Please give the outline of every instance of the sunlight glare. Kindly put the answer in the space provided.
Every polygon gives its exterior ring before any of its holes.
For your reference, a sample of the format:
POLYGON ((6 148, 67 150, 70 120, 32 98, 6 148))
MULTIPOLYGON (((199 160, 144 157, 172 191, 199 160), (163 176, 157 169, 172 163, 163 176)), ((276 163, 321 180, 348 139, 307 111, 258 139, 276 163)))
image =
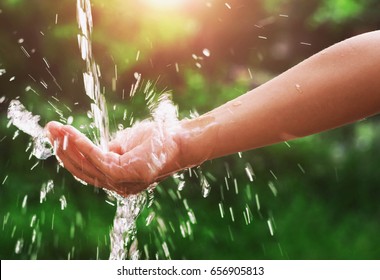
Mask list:
POLYGON ((150 6, 151 7, 159 9, 173 9, 180 8, 187 2, 189 2, 189 0, 144 0, 144 2, 145 4, 150 6))

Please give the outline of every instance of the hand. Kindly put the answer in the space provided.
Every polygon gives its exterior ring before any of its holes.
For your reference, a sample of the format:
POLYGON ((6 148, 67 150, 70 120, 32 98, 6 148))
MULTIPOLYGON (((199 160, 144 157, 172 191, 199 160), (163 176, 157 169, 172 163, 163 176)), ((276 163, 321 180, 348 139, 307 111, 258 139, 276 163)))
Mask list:
POLYGON ((71 126, 65 125, 55 122, 51 122, 46 126, 47 134, 54 148, 56 156, 66 169, 71 172, 74 176, 92 185, 108 189, 116 192, 124 196, 137 193, 145 189, 155 183, 162 180, 176 171, 181 169, 179 141, 175 128, 165 128, 154 122, 144 121, 132 127, 119 132, 113 140, 109 142, 109 151, 103 151, 97 146, 90 141, 87 137, 71 126))

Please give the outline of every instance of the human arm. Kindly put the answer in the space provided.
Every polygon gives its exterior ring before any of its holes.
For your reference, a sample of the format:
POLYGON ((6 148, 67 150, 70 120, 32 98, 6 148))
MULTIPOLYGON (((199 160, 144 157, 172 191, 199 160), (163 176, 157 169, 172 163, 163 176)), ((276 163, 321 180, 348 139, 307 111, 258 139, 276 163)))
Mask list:
MULTIPOLYGON (((182 121, 182 126, 189 136, 192 130, 199 131, 201 127, 207 127, 202 133, 201 139, 190 137, 185 138, 181 145, 184 151, 191 151, 184 155, 186 164, 200 162, 238 152, 252 149, 313 134, 347 124, 375 114, 380 111, 380 58, 378 51, 380 44, 380 31, 375 31, 354 37, 332 46, 302 62, 277 77, 241 96, 195 119, 182 121), (198 143, 209 143, 203 146, 198 143)), ((192 134, 197 135, 197 131, 192 134)))

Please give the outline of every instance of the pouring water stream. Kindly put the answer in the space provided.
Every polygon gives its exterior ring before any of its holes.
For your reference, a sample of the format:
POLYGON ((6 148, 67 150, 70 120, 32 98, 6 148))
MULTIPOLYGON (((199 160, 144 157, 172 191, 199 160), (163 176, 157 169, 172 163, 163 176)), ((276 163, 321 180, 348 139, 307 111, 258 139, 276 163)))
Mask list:
MULTIPOLYGON (((104 95, 100 92, 100 70, 93 56, 91 40, 93 25, 90 0, 77 0, 77 19, 80 32, 78 35, 78 42, 81 53, 81 57, 85 61, 86 69, 83 74, 84 88, 87 95, 92 100, 91 107, 92 117, 97 130, 94 141, 101 147, 103 151, 108 151, 108 142, 110 138, 108 122, 108 116, 106 103, 104 95)), ((110 233, 111 246, 110 259, 124 259, 128 258, 135 259, 139 259, 139 252, 137 248, 136 231, 136 220, 141 211, 145 206, 148 200, 152 200, 152 189, 135 195, 130 195, 127 197, 123 197, 111 191, 105 190, 109 196, 116 200, 116 212, 112 229, 110 233)), ((39 125, 40 117, 34 115, 26 109, 20 101, 16 99, 10 102, 7 115, 10 120, 9 124, 12 124, 22 131, 31 136, 33 140, 33 147, 32 154, 37 158, 43 160, 55 154, 45 134, 43 127, 39 125)))

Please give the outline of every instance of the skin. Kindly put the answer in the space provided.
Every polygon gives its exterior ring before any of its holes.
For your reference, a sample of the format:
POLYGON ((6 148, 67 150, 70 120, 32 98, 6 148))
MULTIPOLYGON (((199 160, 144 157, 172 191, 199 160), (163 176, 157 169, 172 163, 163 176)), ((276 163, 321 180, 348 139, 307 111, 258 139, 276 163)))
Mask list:
POLYGON ((336 44, 316 54, 268 82, 225 104, 195 119, 181 121, 167 128, 168 133, 156 133, 154 122, 146 122, 126 130, 123 134, 110 142, 108 152, 103 152, 82 134, 70 126, 64 126, 55 122, 49 123, 46 128, 50 141, 55 144, 57 156, 72 174, 92 185, 113 190, 122 195, 126 195, 138 192, 179 170, 198 165, 205 161, 238 152, 252 149, 313 134, 338 127, 377 114, 380 110, 380 81, 379 77, 380 57, 377 50, 380 43, 380 30, 356 36, 336 44), (158 157, 163 158, 159 163, 154 159, 158 157), (68 145, 63 145, 65 136, 68 145))

